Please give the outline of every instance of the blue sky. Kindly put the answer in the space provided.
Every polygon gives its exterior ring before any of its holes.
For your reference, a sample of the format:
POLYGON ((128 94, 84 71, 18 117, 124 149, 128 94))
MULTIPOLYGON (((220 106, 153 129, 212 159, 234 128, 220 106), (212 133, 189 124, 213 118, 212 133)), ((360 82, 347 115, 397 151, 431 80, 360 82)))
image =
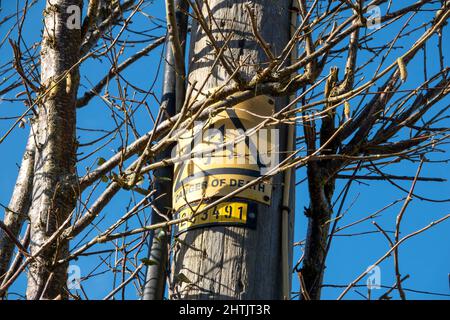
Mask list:
MULTIPOLYGON (((445 222, 406 242, 400 249, 400 267, 403 275, 409 274, 410 278, 404 282, 404 288, 449 294, 450 251, 448 246, 450 238, 450 222, 445 222)), ((387 241, 378 233, 349 236, 347 235, 376 230, 370 220, 364 223, 343 231, 341 236, 336 236, 333 240, 328 260, 324 284, 347 285, 389 249, 387 241)), ((356 221, 393 202, 406 197, 405 193, 384 182, 364 181, 364 183, 353 183, 344 208, 349 210, 341 221, 340 226, 356 221)), ((28 133, 28 125, 25 129, 16 129, 0 146, 0 204, 7 205, 16 179, 17 166, 20 162, 28 133)), ((147 89, 153 86, 155 97, 149 96, 146 101, 156 116, 161 83, 158 71, 162 51, 161 47, 150 55, 125 71, 123 75, 131 82, 147 89)), ((88 106, 78 111, 78 133, 81 143, 97 138, 101 133, 89 133, 81 129, 115 128, 111 112, 100 99, 94 99, 88 106)), ((448 203, 431 203, 414 199, 407 210, 402 227, 402 236, 422 227, 450 212, 448 203)), ((302 183, 296 189, 296 205, 295 242, 303 240, 306 233, 307 221, 303 214, 303 207, 308 206, 307 183, 302 183)), ((81 67, 82 83, 79 93, 84 92, 83 84, 96 83, 103 76, 110 65, 108 61, 89 60, 81 67)), ((24 38, 29 46, 40 37, 43 0, 29 12, 28 19, 24 26, 24 38)), ((103 212, 100 226, 106 226, 124 213, 130 201, 130 194, 122 191, 103 212)), ((415 192, 421 196, 437 199, 450 198, 450 183, 418 182, 415 192)), ((108 291, 104 286, 111 286, 111 274, 103 274, 85 282, 90 298, 103 298, 108 291)), ((421 68, 423 57, 420 52, 408 68, 409 78, 404 88, 414 88, 423 78, 421 68)), ((401 207, 402 201, 382 212, 376 220, 385 230, 394 230, 396 217, 401 207)), ((450 179, 448 163, 424 164, 422 175, 450 179)), ((392 257, 380 264, 382 285, 391 286, 395 280, 392 257)), ((21 114, 26 108, 20 103, 2 102, 0 106, 0 118, 21 114)), ((398 175, 415 175, 418 163, 405 162, 391 167, 385 172, 398 175)), ((136 108, 136 125, 140 133, 150 130, 152 124, 145 108, 136 108)), ((164 21, 163 1, 158 1, 143 11, 164 21)), ((96 258, 83 258, 76 262, 85 273, 100 261, 96 258)), ((408 299, 447 299, 450 297, 429 295, 406 291, 408 299)), ((323 288, 323 299, 335 299, 344 288, 323 288)), ((11 58, 11 48, 6 44, 0 48, 0 66, 11 58)), ((138 14, 132 29, 150 28, 148 19, 138 14)), ((0 19, 15 9, 15 1, 4 1, 0 19)), ((97 159, 92 156, 78 165, 79 175, 83 174, 86 167, 96 163, 97 159)), ((99 156, 106 158, 114 154, 116 145, 109 145, 101 150, 99 156)), ((0 135, 4 134, 14 120, 0 120, 0 135)), ((438 59, 427 59, 430 74, 438 68, 438 59)), ((383 32, 375 36, 381 45, 393 36, 383 32)), ((25 278, 21 277, 12 290, 23 293, 25 278)), ((450 41, 447 27, 444 39, 444 51, 450 54, 450 41)), ((121 61, 143 46, 139 45, 126 49, 121 61)), ((363 299, 356 291, 352 290, 345 298, 351 299, 363 299)), ((126 298, 136 298, 136 291, 131 286, 126 293, 126 298)), ((297 173, 296 181, 303 180, 306 169, 300 168, 297 173)), ((156 27, 152 34, 156 36, 164 34, 165 29, 156 27)), ((444 153, 432 155, 434 160, 447 158, 444 153)), ((411 20, 411 26, 421 25, 421 18, 411 20)), ((404 42, 398 52, 403 52, 412 42, 404 42)), ((362 75, 369 78, 374 69, 366 69, 362 75)), ((399 181, 400 185, 409 190, 410 182, 399 181)), ((298 291, 298 281, 294 273, 293 288, 298 291)), ((296 260, 300 257, 301 252, 297 246, 294 250, 296 260)), ((336 189, 338 194, 345 182, 340 180, 336 189)), ((367 295, 367 288, 356 288, 363 295, 367 295)), ((372 296, 376 297, 385 290, 374 290, 372 296)), ((435 50, 435 38, 428 49, 435 50)), ((441 149, 448 153, 450 148, 444 145, 441 149)), ((448 97, 442 103, 447 106, 450 102, 448 97)), ((2 40, 6 32, 4 28, 0 33, 2 40)), ((79 151, 87 153, 92 149, 85 148, 79 151)), ((363 62, 366 56, 361 55, 358 61, 363 62)), ((418 39, 419 33, 414 33, 413 39, 418 39)), ((299 125, 298 130, 300 136, 303 130, 299 125)), ((444 123, 448 128, 450 123, 447 119, 444 123)), ((15 39, 17 35, 13 33, 9 36, 15 39)), ((134 34, 129 39, 139 39, 134 34)), ((338 57, 336 64, 343 63, 338 57)), ((399 298, 395 291, 392 297, 399 298)), ((365 278, 359 284, 365 284, 365 278)), ((149 215, 148 211, 141 214, 149 215)), ((4 99, 13 97, 8 95, 4 99)))

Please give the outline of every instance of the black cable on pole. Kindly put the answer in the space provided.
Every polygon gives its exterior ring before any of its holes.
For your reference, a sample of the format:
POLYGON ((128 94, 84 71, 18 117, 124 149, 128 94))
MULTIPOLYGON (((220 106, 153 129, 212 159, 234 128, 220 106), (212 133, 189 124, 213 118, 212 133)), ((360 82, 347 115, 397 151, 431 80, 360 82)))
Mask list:
MULTIPOLYGON (((147 268, 146 281, 144 285, 143 300, 161 300, 164 298, 166 278, 168 265, 168 246, 170 242, 170 235, 167 228, 163 228, 150 231, 150 247, 148 255, 149 264, 147 268)), ((171 44, 166 41, 166 47, 163 80, 161 107, 165 107, 166 111, 163 118, 174 116, 184 101, 185 91, 185 82, 175 73, 174 58, 171 44)), ((154 189, 156 190, 153 203, 155 208, 162 214, 170 214, 172 205, 172 190, 173 166, 165 166, 154 170, 154 189)), ((187 31, 187 16, 188 6, 187 1, 181 0, 175 0, 176 18, 180 40, 184 51, 187 31)), ((165 220, 153 209, 151 221, 152 224, 162 222, 165 220)), ((156 160, 157 161, 170 157, 171 148, 167 148, 156 160)))

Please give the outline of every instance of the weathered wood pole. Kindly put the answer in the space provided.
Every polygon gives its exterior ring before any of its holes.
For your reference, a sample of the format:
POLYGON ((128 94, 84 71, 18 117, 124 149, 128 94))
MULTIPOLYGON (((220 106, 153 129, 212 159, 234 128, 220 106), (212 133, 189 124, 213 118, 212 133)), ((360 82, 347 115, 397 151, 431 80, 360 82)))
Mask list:
MULTIPOLYGON (((181 299, 282 299, 281 227, 282 213, 283 173, 272 178, 272 196, 271 205, 257 204, 257 224, 255 229, 232 226, 218 226, 195 229, 180 234, 180 241, 175 245, 172 270, 171 297, 181 299), (180 282, 180 273, 187 278, 180 282)), ((228 0, 210 0, 206 3, 199 1, 195 1, 200 7, 211 31, 219 46, 223 45, 226 38, 232 33, 229 50, 225 50, 225 57, 237 65, 246 58, 247 62, 240 72, 240 76, 248 80, 254 76, 259 69, 263 68, 268 59, 262 48, 258 45, 252 32, 251 21, 245 7, 248 3, 254 10, 257 22, 257 27, 261 35, 270 46, 275 56, 279 55, 289 39, 290 30, 291 0, 258 0, 254 1, 228 0)), ((197 88, 201 85, 209 73, 213 74, 207 81, 203 92, 222 85, 229 75, 222 65, 217 66, 211 70, 216 55, 203 29, 197 22, 192 25, 188 80, 189 84, 198 83, 197 88)), ((292 241, 294 179, 291 179, 290 218, 289 239, 292 241)), ((280 151, 286 150, 287 130, 286 126, 280 126, 280 151)), ((289 97, 274 98, 276 111, 287 105, 289 97)))

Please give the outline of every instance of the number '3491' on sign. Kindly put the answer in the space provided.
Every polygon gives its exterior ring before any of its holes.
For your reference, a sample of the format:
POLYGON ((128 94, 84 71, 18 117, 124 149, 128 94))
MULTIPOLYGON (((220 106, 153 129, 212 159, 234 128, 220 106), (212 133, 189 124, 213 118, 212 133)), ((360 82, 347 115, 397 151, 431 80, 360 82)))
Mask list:
POLYGON ((181 222, 178 226, 178 231, 180 232, 197 227, 211 225, 217 226, 218 225, 236 225, 254 228, 256 223, 255 205, 247 202, 223 202, 214 207, 207 210, 201 210, 207 205, 205 204, 192 208, 186 207, 178 212, 178 218, 186 218, 191 217, 191 219, 181 222))

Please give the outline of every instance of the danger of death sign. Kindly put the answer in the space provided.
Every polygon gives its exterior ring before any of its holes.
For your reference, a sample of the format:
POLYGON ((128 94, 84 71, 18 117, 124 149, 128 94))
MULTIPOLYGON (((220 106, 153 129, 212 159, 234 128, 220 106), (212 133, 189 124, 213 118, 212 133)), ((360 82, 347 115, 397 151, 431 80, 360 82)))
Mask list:
MULTIPOLYGON (((243 200, 254 201, 269 205, 271 203, 272 187, 271 179, 267 179, 250 187, 245 186, 267 173, 278 164, 278 130, 268 125, 274 112, 274 100, 268 96, 262 95, 245 101, 221 112, 204 122, 197 122, 192 127, 181 134, 176 149, 176 156, 185 160, 175 164, 174 169, 173 200, 173 207, 176 211, 183 212, 194 203, 207 201, 220 198, 238 190, 242 190, 233 197, 243 200)), ((233 210, 238 213, 241 207, 230 204, 225 210, 233 210)), ((227 220, 218 218, 219 223, 227 220)), ((209 223, 215 221, 208 218, 209 223)), ((231 214, 230 217, 237 218, 231 214)))

